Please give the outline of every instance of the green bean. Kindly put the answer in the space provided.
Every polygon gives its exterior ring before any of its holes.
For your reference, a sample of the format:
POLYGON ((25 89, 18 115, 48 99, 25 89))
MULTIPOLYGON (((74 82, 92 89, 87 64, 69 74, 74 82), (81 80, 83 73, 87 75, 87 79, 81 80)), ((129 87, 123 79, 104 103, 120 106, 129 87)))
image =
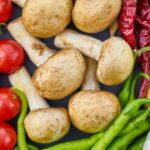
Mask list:
MULTIPOLYGON (((28 149, 31 150, 38 150, 40 149, 35 146, 28 144, 28 149)), ((14 150, 19 150, 18 146, 17 148, 16 146, 14 150)))
POLYGON ((121 91, 118 96, 120 101, 121 106, 124 107, 128 101, 129 100, 130 92, 131 84, 133 76, 133 72, 135 64, 137 57, 137 56, 141 56, 141 54, 145 52, 150 51, 150 47, 146 47, 144 48, 137 50, 139 51, 134 51, 134 60, 133 69, 130 75, 126 81, 124 86, 122 90, 121 91))
POLYGON ((124 135, 128 133, 132 130, 140 123, 146 120, 147 118, 150 114, 150 108, 147 109, 141 114, 129 122, 127 124, 125 128, 120 132, 119 136, 120 136, 124 135))
POLYGON ((120 101, 121 107, 124 107, 128 100, 130 95, 130 88, 132 80, 133 74, 131 74, 128 79, 127 79, 123 88, 119 94, 118 96, 120 101))
POLYGON ((104 136, 98 140, 94 146, 93 146, 92 150, 105 150, 113 140, 120 132, 123 128, 124 126, 133 116, 139 109, 142 105, 146 104, 150 104, 150 100, 145 98, 140 98, 142 99, 137 99, 130 103, 124 108, 122 112, 119 116, 112 124, 104 134, 104 136))
POLYGON ((130 144, 131 144, 134 139, 139 136, 143 133, 149 130, 150 128, 150 122, 148 121, 144 121, 142 122, 138 125, 138 126, 128 133, 127 134, 117 138, 111 143, 107 149, 108 150, 119 150, 123 148, 125 150, 126 150, 129 145, 130 144))
POLYGON ((105 131, 104 131, 102 132, 101 132, 90 137, 91 138, 86 138, 79 140, 67 142, 56 145, 49 148, 42 149, 45 150, 88 150, 94 145, 96 141, 102 137, 104 135, 105 131))
POLYGON ((144 112, 145 112, 145 109, 142 109, 138 111, 133 115, 134 116, 130 119, 132 119, 138 116, 144 112))
POLYGON ((146 140, 146 136, 143 137, 138 140, 127 149, 129 150, 142 150, 145 140, 146 140))
POLYGON ((28 148, 26 140, 24 124, 24 120, 27 114, 28 108, 27 100, 25 95, 23 94, 25 93, 23 93, 17 89, 13 87, 12 89, 20 99, 21 101, 21 110, 17 123, 17 134, 18 132, 17 138, 17 142, 19 150, 28 150, 28 148))
POLYGON ((29 150, 39 150, 39 148, 33 145, 28 144, 28 146, 29 150))
POLYGON ((131 85, 130 94, 128 102, 130 102, 135 99, 135 87, 138 79, 142 77, 144 78, 148 78, 149 80, 149 75, 145 73, 138 73, 133 80, 131 85))

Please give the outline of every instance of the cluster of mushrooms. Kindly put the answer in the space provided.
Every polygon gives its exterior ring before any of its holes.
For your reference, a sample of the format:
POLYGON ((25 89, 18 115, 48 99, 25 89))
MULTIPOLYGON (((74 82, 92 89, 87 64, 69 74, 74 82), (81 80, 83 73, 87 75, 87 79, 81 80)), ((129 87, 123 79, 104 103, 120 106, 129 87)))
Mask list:
POLYGON ((70 120, 75 127, 84 132, 91 133, 96 133, 106 128, 120 113, 120 106, 118 98, 113 93, 106 91, 102 91, 99 87, 99 82, 108 86, 117 85, 121 83, 127 79, 133 68, 134 60, 133 53, 130 47, 122 38, 116 37, 112 37, 103 42, 92 37, 77 32, 70 29, 65 29, 72 19, 76 27, 83 32, 92 33, 100 32, 110 26, 117 17, 120 11, 121 5, 121 0, 107 0, 103 1, 93 0, 76 0, 73 5, 72 0, 12 0, 17 4, 23 8, 22 17, 10 22, 7 27, 12 36, 21 44, 30 59, 37 67, 31 78, 28 72, 24 67, 9 76, 11 84, 24 92, 28 99, 29 106, 31 110, 24 121, 26 131, 30 139, 39 143, 49 143, 58 140, 66 135, 70 128, 70 120), (51 100, 59 100, 67 96, 76 91, 81 86, 81 91, 76 93, 70 98, 68 106, 68 111, 64 108, 58 108, 50 107, 44 98, 51 100), (61 50, 56 51, 49 48, 37 38, 43 38, 52 37, 55 36, 54 45, 61 50))

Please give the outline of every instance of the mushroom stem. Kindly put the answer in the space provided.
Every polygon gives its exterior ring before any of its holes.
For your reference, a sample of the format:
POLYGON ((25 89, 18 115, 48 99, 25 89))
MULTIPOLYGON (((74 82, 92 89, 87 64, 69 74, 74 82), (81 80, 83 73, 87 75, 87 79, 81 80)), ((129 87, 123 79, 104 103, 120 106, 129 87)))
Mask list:
POLYGON ((150 85, 148 89, 147 98, 149 98, 150 100, 150 85))
POLYGON ((9 31, 16 41, 18 41, 23 47, 33 63, 37 66, 39 66, 45 62, 50 56, 54 55, 54 51, 51 49, 50 49, 43 43, 38 39, 31 36, 27 31, 24 26, 21 18, 19 18, 9 23, 7 27, 9 31))
POLYGON ((49 106, 47 102, 40 96, 33 85, 29 74, 25 68, 23 66, 21 69, 14 73, 10 75, 9 76, 9 80, 12 85, 17 88, 24 92, 27 97, 30 109, 31 110, 35 110, 41 108, 39 109, 44 108, 49 108, 49 106))
POLYGON ((27 0, 12 0, 12 2, 13 2, 19 6, 22 7, 25 5, 26 1, 27 0))
POLYGON ((86 56, 87 56, 95 60, 98 60, 99 59, 102 43, 101 41, 86 35, 81 34, 75 31, 70 29, 66 29, 63 33, 60 34, 55 37, 55 41, 54 42, 56 47, 60 48, 71 47, 77 48, 78 50, 86 56))
POLYGON ((100 90, 99 83, 96 77, 97 63, 96 61, 90 58, 86 57, 85 57, 87 68, 85 75, 84 81, 82 85, 81 90, 98 90, 96 91, 100 90))

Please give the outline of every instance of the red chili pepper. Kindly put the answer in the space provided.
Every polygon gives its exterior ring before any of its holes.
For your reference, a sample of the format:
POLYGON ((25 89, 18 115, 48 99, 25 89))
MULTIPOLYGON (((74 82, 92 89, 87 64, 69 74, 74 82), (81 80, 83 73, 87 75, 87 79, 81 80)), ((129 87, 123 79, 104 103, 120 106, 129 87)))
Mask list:
POLYGON ((150 6, 148 0, 139 0, 137 4, 137 14, 135 18, 135 21, 143 28, 150 28, 150 6))
MULTIPOLYGON (((137 6, 137 16, 135 18, 136 23, 137 23, 139 27, 140 25, 139 36, 139 41, 138 41, 141 48, 145 47, 150 45, 150 6, 148 0, 139 0, 137 6)), ((142 69, 144 72, 149 74, 150 76, 150 52, 147 52, 143 54, 141 58, 141 63, 142 69)), ((148 89, 150 85, 150 80, 146 79, 144 79, 142 83, 142 85, 141 87, 139 96, 142 97, 146 97, 147 95, 148 89)))
POLYGON ((120 13, 119 22, 119 26, 121 35, 128 43, 133 49, 137 46, 136 44, 136 40, 134 32, 134 20, 136 13, 137 8, 136 1, 137 0, 123 0, 122 8, 120 13))

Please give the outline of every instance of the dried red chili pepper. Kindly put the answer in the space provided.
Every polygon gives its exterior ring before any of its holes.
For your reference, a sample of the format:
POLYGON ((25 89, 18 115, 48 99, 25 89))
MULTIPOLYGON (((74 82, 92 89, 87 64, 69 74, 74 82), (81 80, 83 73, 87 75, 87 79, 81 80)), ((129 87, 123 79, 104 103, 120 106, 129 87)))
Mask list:
MULTIPOLYGON (((142 59, 142 65, 141 63, 143 71, 148 74, 150 75, 150 52, 147 52, 143 54, 142 59)), ((150 80, 146 79, 144 79, 142 83, 142 85, 140 91, 139 97, 146 97, 147 95, 148 89, 150 85, 150 80)))
POLYGON ((141 24, 139 25, 143 28, 150 28, 150 6, 148 0, 139 0, 137 4, 137 14, 135 18, 135 21, 139 24, 141 24))
MULTIPOLYGON (((123 0, 123 3, 120 15, 120 19, 119 20, 121 36, 127 41, 132 48, 142 48, 150 45, 150 0, 138 0, 136 3, 136 0, 123 0)), ((147 52, 143 54, 140 61, 141 63, 142 68, 144 72, 149 74, 150 76, 150 52, 147 52)), ((140 97, 146 97, 148 88, 150 85, 150 80, 144 79, 140 91, 140 97)))
POLYGON ((128 43, 133 49, 136 47, 136 40, 134 32, 134 20, 136 13, 137 8, 136 1, 137 0, 123 0, 122 8, 120 13, 119 22, 119 27, 121 35, 128 43))
MULTIPOLYGON (((137 6, 137 16, 135 18, 136 23, 140 26, 141 30, 140 28, 139 35, 139 39, 140 47, 142 47, 142 48, 150 45, 150 6, 148 0, 139 0, 137 6)), ((149 74, 150 76, 150 52, 147 52, 143 54, 141 58, 141 63, 142 69, 144 72, 149 74)), ((142 85, 141 87, 139 96, 141 97, 145 97, 147 96, 147 92, 150 85, 150 80, 146 79, 144 79, 142 83, 142 85)))

